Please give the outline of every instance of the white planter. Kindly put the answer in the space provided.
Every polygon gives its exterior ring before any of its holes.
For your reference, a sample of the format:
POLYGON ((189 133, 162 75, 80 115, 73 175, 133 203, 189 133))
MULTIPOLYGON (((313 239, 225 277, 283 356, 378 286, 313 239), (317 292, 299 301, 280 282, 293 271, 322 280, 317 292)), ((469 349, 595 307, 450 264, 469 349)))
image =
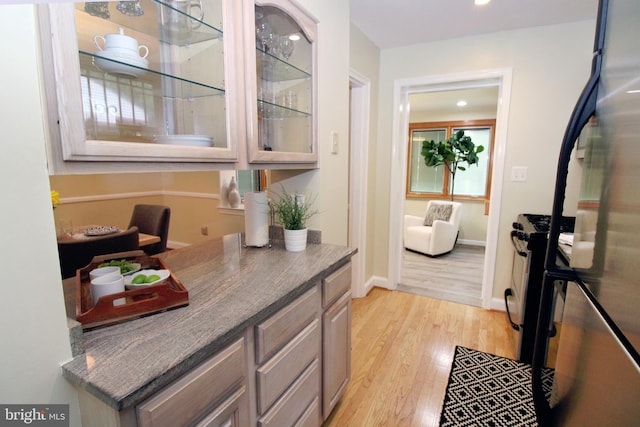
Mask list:
POLYGON ((306 249, 307 239, 307 229, 297 230, 292 230, 284 229, 284 234, 285 246, 286 250, 294 252, 303 251, 306 249))

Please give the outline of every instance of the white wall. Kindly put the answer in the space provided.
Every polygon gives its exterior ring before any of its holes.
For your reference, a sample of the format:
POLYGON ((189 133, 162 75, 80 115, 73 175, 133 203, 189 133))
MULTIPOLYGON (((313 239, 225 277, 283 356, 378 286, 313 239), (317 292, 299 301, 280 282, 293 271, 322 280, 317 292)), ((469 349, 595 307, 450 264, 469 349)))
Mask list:
POLYGON ((349 131, 349 9, 348 1, 336 0, 317 1, 311 0, 298 0, 299 4, 314 16, 318 21, 318 67, 317 74, 319 91, 318 102, 318 135, 319 169, 305 172, 272 171, 273 182, 281 182, 288 192, 305 191, 317 196, 316 206, 321 213, 309 220, 309 227, 322 230, 322 242, 346 245, 348 238, 348 171, 349 153, 348 149, 349 131), (339 143, 338 154, 331 154, 331 132, 338 133, 339 143))
POLYGON ((0 69, 0 91, 2 98, 0 105, 0 120, 2 155, 0 159, 0 175, 3 185, 0 221, 2 225, 2 255, 0 259, 2 297, 0 301, 0 335, 2 339, 2 352, 0 356, 0 402, 26 404, 71 403, 71 426, 80 426, 77 397, 72 387, 61 376, 60 365, 71 359, 70 346, 58 263, 54 224, 47 175, 43 128, 43 120, 36 63, 38 57, 35 34, 34 9, 31 5, 0 6, 0 38, 3 42, 3 65, 0 69))
POLYGON ((508 284, 512 255, 509 238, 511 223, 522 212, 551 213, 556 166, 560 143, 571 112, 579 94, 589 75, 595 23, 590 21, 504 32, 385 50, 381 51, 380 92, 376 176, 376 220, 374 275, 387 277, 389 188, 391 179, 405 179, 405 177, 390 177, 393 110, 393 85, 395 80, 433 75, 473 72, 490 69, 513 68, 513 77, 505 159, 505 174, 498 240, 497 261, 493 296, 498 296, 508 284), (528 166, 528 181, 523 183, 509 181, 512 166, 528 166))

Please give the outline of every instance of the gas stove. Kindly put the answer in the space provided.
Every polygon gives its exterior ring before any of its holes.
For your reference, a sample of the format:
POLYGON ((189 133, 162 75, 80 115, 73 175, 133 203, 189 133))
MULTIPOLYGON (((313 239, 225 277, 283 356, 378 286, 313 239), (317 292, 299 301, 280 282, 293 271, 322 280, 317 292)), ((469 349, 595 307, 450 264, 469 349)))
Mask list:
MULTIPOLYGON (((533 355, 538 312, 544 271, 544 264, 551 221, 551 216, 539 214, 519 214, 511 232, 511 238, 514 250, 511 287, 506 289, 504 294, 506 311, 510 322, 515 332, 517 359, 526 363, 531 363, 533 355)), ((561 232, 573 233, 575 222, 575 217, 562 217, 560 227, 561 232)))
MULTIPOLYGON (((517 221, 513 223, 513 227, 512 236, 521 241, 528 242, 536 240, 543 240, 546 242, 550 228, 551 220, 551 216, 542 214, 528 214, 520 214, 517 221)), ((575 221, 575 217, 562 216, 560 227, 560 232, 565 233, 571 233, 574 231, 575 221)))

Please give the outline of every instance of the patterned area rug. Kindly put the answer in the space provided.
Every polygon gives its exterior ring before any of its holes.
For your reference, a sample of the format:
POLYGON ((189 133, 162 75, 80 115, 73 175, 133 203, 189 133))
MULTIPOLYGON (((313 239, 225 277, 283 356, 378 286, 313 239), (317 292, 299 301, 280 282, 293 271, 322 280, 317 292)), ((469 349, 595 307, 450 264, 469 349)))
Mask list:
MULTIPOLYGON (((444 400, 440 423, 440 427, 484 426, 495 427, 534 426, 538 425, 535 413, 531 388, 531 366, 526 364, 502 357, 459 346, 457 345, 444 400)), ((544 390, 549 398, 553 381, 553 369, 545 369, 543 377, 544 390)))

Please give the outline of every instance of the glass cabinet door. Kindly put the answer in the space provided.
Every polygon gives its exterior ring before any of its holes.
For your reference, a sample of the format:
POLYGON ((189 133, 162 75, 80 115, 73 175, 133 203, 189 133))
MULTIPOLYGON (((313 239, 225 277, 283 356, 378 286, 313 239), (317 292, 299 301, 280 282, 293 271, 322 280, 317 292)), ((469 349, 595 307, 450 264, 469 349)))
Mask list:
POLYGON ((169 161, 188 162, 235 161, 237 157, 236 141, 242 113, 239 79, 229 69, 234 67, 238 36, 224 30, 228 22, 241 21, 241 11, 234 0, 141 0, 137 1, 87 2, 50 5, 53 56, 55 62, 63 160, 169 161), (61 104, 61 91, 68 102, 61 104), (76 46, 75 55, 67 46, 76 46))
POLYGON ((249 93, 255 94, 255 98, 248 101, 249 106, 248 119, 251 126, 248 143, 249 161, 255 163, 267 162, 278 163, 313 163, 317 161, 315 115, 316 84, 314 79, 316 22, 302 10, 286 1, 269 1, 268 5, 257 2, 253 9, 252 23, 255 33, 250 35, 247 45, 250 50, 255 46, 255 64, 251 59, 247 59, 247 77, 255 73, 255 88, 250 88, 249 93))

